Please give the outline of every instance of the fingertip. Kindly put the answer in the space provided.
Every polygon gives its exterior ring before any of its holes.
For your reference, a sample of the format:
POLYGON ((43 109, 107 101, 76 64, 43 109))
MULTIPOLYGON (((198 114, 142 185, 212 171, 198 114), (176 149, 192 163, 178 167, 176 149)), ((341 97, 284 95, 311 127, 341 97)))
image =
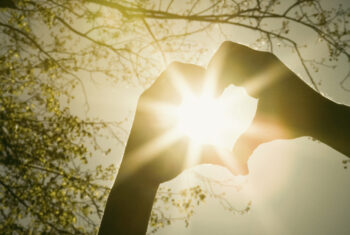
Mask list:
POLYGON ((224 90, 225 89, 218 89, 216 90, 215 90, 213 94, 213 98, 217 99, 218 98, 221 96, 224 90))
POLYGON ((246 163, 242 165, 240 171, 240 175, 243 175, 244 176, 249 174, 249 169, 247 163, 246 163))
POLYGON ((240 176, 240 175, 244 176, 249 174, 249 171, 247 163, 240 163, 236 161, 235 165, 234 167, 229 169, 232 173, 232 174, 236 176, 240 176))

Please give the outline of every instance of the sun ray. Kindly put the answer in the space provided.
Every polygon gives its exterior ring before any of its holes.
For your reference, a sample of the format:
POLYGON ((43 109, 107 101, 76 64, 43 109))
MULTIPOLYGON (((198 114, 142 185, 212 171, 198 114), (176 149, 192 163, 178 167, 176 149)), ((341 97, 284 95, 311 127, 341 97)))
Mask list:
POLYGON ((183 136, 183 135, 176 130, 177 129, 173 129, 168 131, 162 135, 155 138, 129 153, 125 158, 128 163, 125 167, 126 168, 124 172, 126 172, 123 177, 130 175, 148 162, 155 158, 160 153, 168 147, 170 146, 183 136))
POLYGON ((215 96, 215 93, 218 81, 217 80, 217 76, 215 76, 215 71, 213 70, 208 70, 205 76, 204 80, 203 89, 202 87, 202 92, 201 96, 205 98, 211 98, 215 96))
POLYGON ((173 69, 170 71, 171 73, 169 77, 172 84, 177 91, 178 91, 182 98, 191 97, 193 96, 193 92, 190 87, 190 86, 186 80, 180 72, 176 69, 173 69))
POLYGON ((150 98, 143 98, 142 103, 140 103, 139 107, 140 111, 151 112, 159 114, 166 114, 166 116, 171 116, 171 115, 175 117, 177 112, 178 106, 167 102, 158 101, 150 98))
POLYGON ((201 151, 202 150, 200 145, 192 141, 189 142, 191 143, 189 143, 186 155, 186 158, 184 166, 185 169, 196 166, 200 161, 200 157, 201 151))
MULTIPOLYGON (((171 73, 166 77, 171 81, 165 85, 172 86, 178 93, 182 103, 169 103, 165 101, 160 101, 150 96, 144 96, 140 102, 138 107, 140 112, 154 116, 154 122, 157 122, 158 127, 168 131, 162 135, 154 138, 128 154, 128 162, 129 172, 135 171, 158 155, 177 140, 184 137, 189 137, 189 144, 187 147, 185 162, 183 164, 185 169, 194 166, 198 164, 203 163, 201 157, 206 145, 213 145, 216 151, 211 153, 217 158, 213 164, 223 165, 230 169, 234 174, 240 171, 236 168, 240 165, 235 162, 232 152, 224 149, 227 144, 223 143, 223 133, 227 130, 228 126, 232 127, 233 120, 228 120, 226 110, 223 97, 215 98, 214 93, 217 82, 214 72, 208 73, 204 78, 202 89, 198 94, 190 80, 186 80, 181 73, 175 67, 167 72, 171 73)), ((236 129, 243 124, 239 119, 235 125, 236 129)), ((266 74, 272 73, 275 70, 269 69, 266 74)), ((237 94, 237 102, 241 99, 240 94, 237 94)), ((257 87, 257 84, 252 84, 251 87, 257 87)))

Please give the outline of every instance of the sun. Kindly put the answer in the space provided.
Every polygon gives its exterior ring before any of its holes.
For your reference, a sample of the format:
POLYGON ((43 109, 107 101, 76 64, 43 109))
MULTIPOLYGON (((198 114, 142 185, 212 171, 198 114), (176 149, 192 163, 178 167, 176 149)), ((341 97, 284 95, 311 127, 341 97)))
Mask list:
POLYGON ((198 97, 193 96, 184 98, 182 104, 178 108, 177 112, 178 118, 178 122, 177 129, 186 136, 190 137, 191 141, 195 142, 197 144, 207 144, 220 145, 220 137, 222 134, 223 129, 225 129, 226 122, 222 102, 220 102, 220 99, 216 99, 211 97, 198 97))
POLYGON ((256 105, 251 110, 252 104, 251 98, 247 99, 248 95, 243 88, 236 88, 232 86, 226 88, 218 98, 214 92, 216 85, 215 76, 208 75, 204 77, 204 84, 200 90, 192 89, 191 84, 182 76, 175 71, 173 71, 171 83, 180 95, 181 102, 175 104, 166 100, 162 101, 150 99, 143 102, 143 109, 156 113, 154 121, 159 122, 161 126, 165 124, 169 129, 159 136, 156 136, 134 150, 131 170, 135 170, 158 156, 163 150, 168 148, 184 137, 188 137, 189 141, 184 164, 184 169, 198 165, 200 163, 206 163, 206 159, 202 159, 203 154, 208 148, 215 149, 216 155, 214 158, 221 158, 214 163, 224 165, 230 169, 234 169, 235 167, 231 151, 233 144, 241 133, 247 129, 255 113, 256 105))

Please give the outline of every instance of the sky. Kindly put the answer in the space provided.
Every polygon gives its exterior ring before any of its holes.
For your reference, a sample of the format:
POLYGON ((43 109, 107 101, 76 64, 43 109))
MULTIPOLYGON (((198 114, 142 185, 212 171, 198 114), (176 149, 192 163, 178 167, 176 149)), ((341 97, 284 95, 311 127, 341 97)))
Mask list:
MULTIPOLYGON (((186 235, 235 234, 283 234, 287 235, 298 234, 336 234, 340 235, 350 234, 350 225, 349 221, 350 211, 350 170, 344 170, 342 160, 347 158, 324 144, 306 137, 290 140, 278 140, 261 145, 250 158, 249 163, 250 174, 245 178, 240 191, 227 187, 217 187, 218 192, 227 192, 227 199, 236 208, 244 208, 248 202, 252 202, 251 210, 247 214, 237 215, 227 210, 215 199, 207 198, 205 203, 196 207, 194 216, 190 220, 190 225, 186 228, 184 222, 179 221, 158 231, 156 235, 163 235, 182 234, 186 235)), ((98 85, 86 83, 87 92, 89 95, 90 113, 97 114, 107 121, 122 120, 126 117, 131 117, 130 121, 124 125, 126 130, 130 129, 138 97, 143 89, 139 87, 131 87, 122 83, 111 85, 102 84, 98 85)), ((320 89, 323 94, 336 102, 350 105, 350 93, 341 88, 339 83, 345 75, 349 65, 349 61, 341 60, 336 70, 325 69, 316 74, 317 79, 323 82, 320 89)), ((234 110, 241 109, 240 113, 245 113, 247 122, 243 125, 248 125, 255 112, 256 101, 248 96, 239 88, 232 87, 226 93, 228 102, 232 102, 232 94, 236 92, 242 97, 243 102, 240 107, 233 108, 231 115, 237 114, 234 110)), ((211 56, 219 46, 223 39, 213 34, 211 37, 199 35, 191 39, 208 48, 207 54, 203 54, 200 64, 206 66, 211 56)), ((307 42, 312 45, 307 53, 313 56, 321 56, 326 50, 322 46, 316 44, 317 39, 302 28, 293 31, 299 40, 307 42)), ((295 56, 285 49, 277 49, 276 54, 286 65, 303 78, 307 82, 305 74, 295 56)), ((255 36, 251 32, 240 29, 224 27, 231 40, 250 46, 254 41, 255 36)), ((191 171, 186 171, 178 177, 164 185, 174 188, 184 188, 198 184, 191 171)), ((227 179, 234 178, 227 170, 221 167, 198 167, 193 171, 219 179, 227 179)), ((111 156, 103 164, 118 163, 122 160, 123 146, 110 142, 103 143, 107 146, 114 145, 111 156)), ((350 7, 350 1, 322 1, 327 5, 336 5, 341 2, 344 7, 350 7)), ((73 104, 73 112, 79 113, 80 102, 79 97, 73 104)), ((233 146, 233 140, 238 137, 232 134, 227 137, 233 146)), ((165 213, 177 213, 171 210, 165 213)), ((350 86, 350 81, 346 85, 350 86)))

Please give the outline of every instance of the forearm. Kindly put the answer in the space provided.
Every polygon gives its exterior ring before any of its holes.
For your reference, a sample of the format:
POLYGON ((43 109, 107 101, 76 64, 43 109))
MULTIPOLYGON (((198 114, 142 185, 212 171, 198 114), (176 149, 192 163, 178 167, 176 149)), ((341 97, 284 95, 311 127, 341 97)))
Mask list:
POLYGON ((124 178, 119 174, 108 198, 101 224, 99 232, 99 235, 117 234, 120 235, 143 235, 147 232, 147 227, 152 208, 153 203, 158 187, 158 185, 145 182, 144 178, 140 175, 135 174, 135 175, 124 178), (124 180, 118 181, 121 177, 124 180))
POLYGON ((329 107, 326 114, 325 112, 325 117, 318 117, 325 120, 319 128, 313 137, 328 145, 346 156, 350 158, 350 107, 345 105, 339 104, 329 101, 329 107))

